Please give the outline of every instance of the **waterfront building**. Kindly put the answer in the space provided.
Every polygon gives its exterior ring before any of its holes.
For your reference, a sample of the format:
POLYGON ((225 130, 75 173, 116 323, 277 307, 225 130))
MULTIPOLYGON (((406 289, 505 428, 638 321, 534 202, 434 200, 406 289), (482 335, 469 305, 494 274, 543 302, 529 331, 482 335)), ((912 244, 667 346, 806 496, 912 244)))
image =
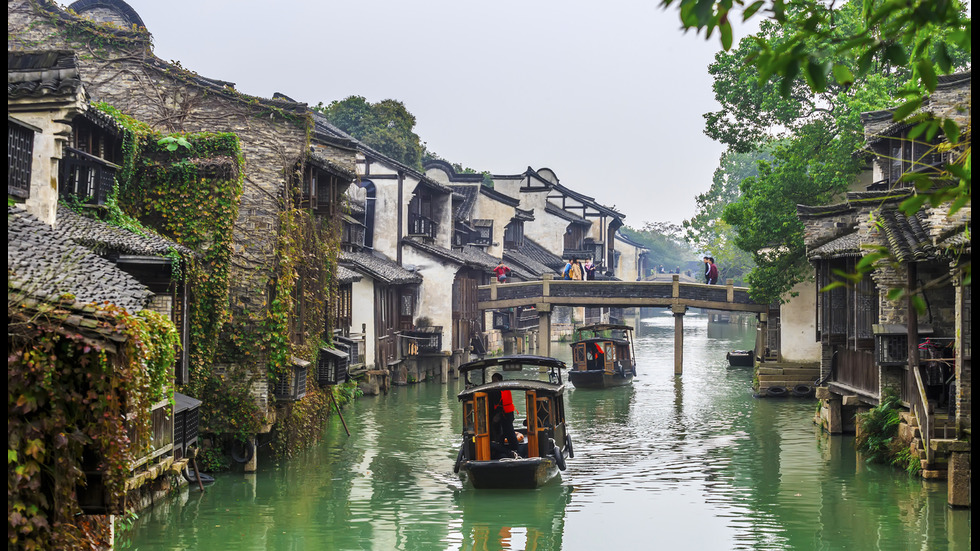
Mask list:
MULTIPOLYGON (((35 380, 30 389, 17 386, 30 379, 17 360, 8 361, 8 386, 35 398, 40 407, 18 407, 8 413, 10 440, 19 451, 19 442, 32 441, 47 451, 43 460, 64 474, 45 477, 27 493, 48 496, 35 510, 53 530, 75 533, 76 526, 59 528, 64 510, 91 515, 115 514, 144 505, 166 490, 168 469, 184 469, 186 444, 196 439, 196 427, 175 432, 174 385, 188 381, 190 336, 187 309, 190 288, 186 270, 196 255, 192 250, 145 228, 127 229, 112 211, 118 173, 123 163, 123 129, 113 117, 91 106, 74 51, 66 50, 8 51, 8 349, 15 358, 27 358, 43 349, 45 357, 73 368, 55 368, 50 389, 35 380), (71 347, 38 344, 47 340, 72 339, 101 354, 118 378, 150 379, 141 396, 130 395, 110 383, 110 389, 86 388, 86 377, 73 375, 95 366, 90 357, 80 360, 71 347), (175 339, 169 350, 173 362, 153 370, 133 355, 132 347, 152 348, 152 340, 172 331, 175 339), (97 434, 102 418, 96 398, 117 401, 123 424, 107 429, 117 434, 97 434), (65 435, 41 430, 71 418, 74 446, 64 441, 65 435), (88 407, 64 404, 88 393, 88 407), (115 449, 101 438, 128 442, 122 449, 115 449), (150 320, 148 332, 139 334, 138 319, 150 320), (85 483, 72 481, 72 469, 80 469, 85 483), (113 463, 121 452, 131 458, 125 465, 113 463), (138 431, 139 419, 146 419, 146 432, 138 431)), ((14 490, 13 501, 32 499, 14 490)), ((44 368, 35 363, 30 372, 41 372, 44 368)), ((114 380, 97 371, 97 379, 114 380)), ((30 457, 20 456, 17 462, 26 464, 30 457)))
MULTIPOLYGON (((341 196, 354 178, 354 146, 338 137, 316 134, 308 106, 283 96, 270 99, 248 96, 235 90, 234 83, 202 76, 176 63, 165 62, 153 54, 151 38, 135 10, 120 0, 74 2, 67 11, 47 0, 21 0, 8 3, 8 52, 38 48, 72 50, 97 48, 99 56, 88 56, 77 64, 79 75, 93 101, 104 102, 146 124, 156 136, 189 136, 194 133, 234 133, 241 150, 242 171, 237 196, 226 204, 215 222, 228 225, 231 238, 203 243, 195 252, 230 250, 217 272, 227 274, 227 300, 214 302, 219 310, 204 316, 207 331, 218 339, 192 358, 189 384, 198 389, 211 385, 214 398, 238 390, 249 395, 259 419, 255 435, 270 432, 276 419, 302 397, 307 367, 316 359, 322 337, 333 330, 326 306, 331 294, 331 266, 337 264, 326 244, 339 229, 341 196), (270 331, 275 334, 276 349, 257 346, 270 331)), ((213 160, 193 165, 205 183, 223 168, 213 160)), ((254 434, 247 443, 248 471, 256 468, 254 434)))
MULTIPOLYGON (((924 477, 949 479, 949 503, 954 506, 969 506, 969 465, 972 398, 971 387, 971 287, 963 279, 972 257, 968 234, 971 218, 970 201, 953 213, 948 202, 938 205, 926 203, 908 215, 900 205, 914 194, 913 182, 902 179, 905 174, 941 175, 943 165, 962 152, 947 146, 941 132, 931 141, 909 135, 915 125, 893 122, 893 109, 862 114, 867 144, 861 153, 870 156, 873 181, 862 190, 849 192, 839 203, 797 207, 804 225, 808 257, 815 269, 816 286, 821 289, 834 282, 838 273, 859 273, 858 262, 872 252, 885 252, 890 260, 878 262, 855 283, 819 293, 814 302, 816 337, 821 347, 818 423, 833 434, 854 430, 854 415, 880 403, 887 394, 897 395, 906 411, 899 435, 908 443, 924 477), (921 300, 922 314, 911 304, 909 289, 921 300)), ((940 77, 939 85, 922 108, 923 113, 951 119, 967 130, 970 114, 971 72, 940 77)))

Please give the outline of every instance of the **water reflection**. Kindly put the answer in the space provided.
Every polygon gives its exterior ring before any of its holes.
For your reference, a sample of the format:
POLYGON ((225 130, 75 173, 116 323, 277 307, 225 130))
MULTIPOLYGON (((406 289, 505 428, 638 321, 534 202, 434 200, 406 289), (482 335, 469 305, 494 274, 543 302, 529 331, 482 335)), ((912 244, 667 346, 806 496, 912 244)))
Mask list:
POLYGON ((533 491, 496 490, 476 491, 461 490, 454 493, 454 506, 450 514, 454 521, 447 541, 449 549, 467 550, 484 549, 515 549, 544 551, 562 549, 566 506, 571 499, 572 488, 558 484, 552 484, 533 491))
MULTIPOLYGON (((444 385, 435 382, 393 389, 388 396, 364 398, 344 411, 353 436, 347 438, 338 419, 327 428, 322 446, 277 464, 263 457, 257 475, 224 474, 204 493, 184 490, 143 515, 132 536, 135 550, 201 549, 272 550, 369 549, 387 550, 500 549, 585 550, 653 546, 671 549, 970 549, 970 511, 950 511, 945 505, 945 484, 906 478, 888 467, 867 465, 854 451, 852 438, 824 435, 812 423, 815 400, 752 398, 752 371, 728 368, 725 356, 728 350, 752 348, 754 328, 708 324, 705 315, 686 314, 684 375, 673 376, 673 316, 656 311, 640 322, 636 346, 638 375, 631 386, 601 390, 566 389, 566 412, 575 452, 559 482, 533 491, 486 491, 463 489, 452 469, 460 433, 459 381, 444 385)), ((556 345, 555 354, 568 360, 569 346, 556 345)))

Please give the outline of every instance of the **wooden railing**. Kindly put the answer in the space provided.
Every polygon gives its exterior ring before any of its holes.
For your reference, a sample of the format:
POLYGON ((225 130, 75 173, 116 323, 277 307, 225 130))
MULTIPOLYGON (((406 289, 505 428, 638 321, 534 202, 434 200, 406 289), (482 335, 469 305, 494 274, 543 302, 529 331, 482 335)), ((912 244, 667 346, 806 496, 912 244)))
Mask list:
POLYGON ((483 310, 547 304, 564 306, 649 307, 663 306, 668 307, 682 306, 732 311, 764 313, 768 312, 768 305, 757 303, 750 298, 748 288, 734 286, 731 280, 725 285, 710 285, 699 283, 680 282, 676 274, 671 281, 645 281, 635 282, 554 280, 550 274, 545 274, 544 279, 539 281, 517 282, 500 285, 495 281, 478 288, 478 307, 483 310))
POLYGON ((120 167, 104 160, 77 149, 66 147, 61 163, 61 172, 60 193, 61 197, 76 197, 83 200, 88 204, 103 205, 113 189, 115 174, 120 167))
POLYGON ((835 381, 862 391, 878 398, 880 378, 879 367, 875 364, 873 355, 868 351, 840 350, 838 368, 835 381))
POLYGON ((424 236, 434 238, 436 233, 436 223, 431 219, 421 215, 410 212, 408 220, 409 226, 408 231, 409 235, 424 236))
POLYGON ((934 452, 931 448, 930 444, 933 434, 934 419, 932 406, 929 402, 922 379, 920 369, 910 369, 914 386, 909 395, 910 408, 915 415, 920 428, 920 432, 922 440, 927 456, 927 461, 931 463, 934 461, 934 452))

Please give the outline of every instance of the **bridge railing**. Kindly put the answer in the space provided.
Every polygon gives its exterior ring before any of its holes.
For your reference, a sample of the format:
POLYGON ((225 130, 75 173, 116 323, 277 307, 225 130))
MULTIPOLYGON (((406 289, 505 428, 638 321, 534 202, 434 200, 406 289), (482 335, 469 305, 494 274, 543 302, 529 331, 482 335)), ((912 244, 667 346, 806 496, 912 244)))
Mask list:
POLYGON ((677 277, 672 281, 643 281, 639 282, 554 280, 546 274, 543 280, 500 284, 496 282, 478 287, 478 302, 483 303, 532 304, 538 302, 569 305, 573 304, 586 305, 595 304, 610 305, 665 305, 680 304, 689 306, 765 312, 766 306, 755 303, 749 296, 749 288, 734 286, 731 280, 725 285, 710 285, 698 283, 680 282, 677 277))

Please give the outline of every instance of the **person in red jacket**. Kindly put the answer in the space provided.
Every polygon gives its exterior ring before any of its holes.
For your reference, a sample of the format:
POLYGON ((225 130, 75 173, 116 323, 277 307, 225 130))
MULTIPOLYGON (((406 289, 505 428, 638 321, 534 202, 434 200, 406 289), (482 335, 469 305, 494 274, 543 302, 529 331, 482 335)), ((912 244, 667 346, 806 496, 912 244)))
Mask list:
MULTIPOLYGON (((518 439, 514 427, 514 423, 516 408, 509 390, 500 390, 494 400, 492 421, 499 427, 502 440, 506 447, 513 451, 518 450, 518 439)), ((501 373, 494 373, 491 379, 494 382, 499 382, 503 380, 501 373)))
POLYGON ((704 259, 706 265, 705 278, 705 283, 712 285, 716 284, 718 280, 719 276, 719 272, 717 266, 714 261, 713 257, 705 256, 704 259))
POLYGON ((507 279, 510 275, 511 269, 504 264, 501 259, 498 264, 492 271, 495 275, 499 283, 506 283, 507 279))

